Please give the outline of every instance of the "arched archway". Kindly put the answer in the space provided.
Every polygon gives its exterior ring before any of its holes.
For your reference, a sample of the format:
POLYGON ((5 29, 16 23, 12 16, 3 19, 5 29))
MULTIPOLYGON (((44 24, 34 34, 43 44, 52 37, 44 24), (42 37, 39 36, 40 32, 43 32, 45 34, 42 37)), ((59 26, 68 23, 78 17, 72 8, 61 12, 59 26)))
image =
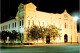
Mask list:
POLYGON ((48 43, 49 45, 50 41, 50 36, 46 36, 46 43, 48 43))
POLYGON ((68 42, 68 37, 66 33, 64 36, 64 42, 68 42))

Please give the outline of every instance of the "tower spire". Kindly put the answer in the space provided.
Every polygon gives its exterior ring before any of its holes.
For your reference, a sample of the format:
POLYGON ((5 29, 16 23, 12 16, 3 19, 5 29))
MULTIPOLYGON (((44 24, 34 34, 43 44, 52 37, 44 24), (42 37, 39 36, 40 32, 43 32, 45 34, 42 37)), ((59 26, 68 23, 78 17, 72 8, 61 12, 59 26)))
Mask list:
POLYGON ((67 12, 66 8, 64 11, 65 12, 67 12))

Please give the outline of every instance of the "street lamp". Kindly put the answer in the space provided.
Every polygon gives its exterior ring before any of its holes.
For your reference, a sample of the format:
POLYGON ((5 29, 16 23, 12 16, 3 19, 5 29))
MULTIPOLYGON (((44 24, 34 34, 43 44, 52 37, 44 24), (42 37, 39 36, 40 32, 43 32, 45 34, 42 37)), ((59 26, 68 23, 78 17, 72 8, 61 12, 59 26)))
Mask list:
POLYGON ((73 20, 74 19, 76 21, 79 19, 78 16, 74 16, 73 20))
POLYGON ((9 37, 7 37, 8 43, 8 47, 9 45, 9 37))

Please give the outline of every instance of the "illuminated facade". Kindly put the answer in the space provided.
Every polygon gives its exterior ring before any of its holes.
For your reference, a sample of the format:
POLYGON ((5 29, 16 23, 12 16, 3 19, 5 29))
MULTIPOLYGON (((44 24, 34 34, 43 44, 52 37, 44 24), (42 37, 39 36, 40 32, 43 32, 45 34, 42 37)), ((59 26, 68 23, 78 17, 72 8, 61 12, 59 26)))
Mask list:
MULTIPOLYGON (((28 26, 29 27, 33 25, 42 26, 47 27, 45 26, 51 25, 55 25, 57 27, 62 29, 63 30, 59 32, 63 33, 61 34, 61 38, 57 38, 54 42, 53 37, 50 38, 50 43, 57 42, 77 42, 77 25, 76 21, 74 21, 72 16, 69 14, 68 14, 66 10, 62 13, 61 14, 55 13, 57 14, 44 12, 38 11, 35 9, 37 8, 33 3, 29 3, 29 4, 24 5, 24 18, 17 19, 19 18, 17 16, 16 19, 15 19, 5 22, 1 24, 0 25, 0 31, 5 31, 3 30, 8 31, 16 30, 18 32, 24 33, 24 43, 29 43, 29 42, 33 43, 38 41, 29 41, 31 40, 28 41, 29 36, 28 38, 26 30, 28 26)), ((44 43, 42 42, 46 43, 46 35, 43 42, 42 39, 39 39, 38 43, 44 43)), ((20 14, 20 16, 22 12, 23 15, 23 13, 22 11, 20 14)))
POLYGON ((78 37, 78 43, 80 43, 80 33, 78 31, 77 35, 78 33, 77 39, 78 37))
MULTIPOLYGON (((46 26, 51 24, 52 25, 58 26, 57 27, 62 29, 61 34, 62 32, 61 38, 60 39, 56 39, 54 42, 53 38, 50 38, 50 41, 51 43, 56 42, 77 42, 77 25, 76 21, 74 21, 72 16, 69 14, 68 14, 66 10, 62 13, 61 14, 55 13, 57 14, 44 12, 38 11, 35 9, 37 8, 33 3, 29 3, 29 4, 24 5, 24 42, 25 44, 28 40, 27 41, 28 36, 27 35, 26 28, 32 26, 34 24, 35 25, 42 26, 46 27, 46 26)), ((45 36, 44 41, 46 44, 46 38, 45 36)), ((40 43, 43 41, 38 42, 40 43)))
POLYGON ((0 31, 8 31, 12 32, 12 30, 14 30, 18 32, 23 33, 24 31, 24 19, 22 18, 23 19, 18 20, 20 19, 15 20, 17 19, 13 19, 5 22, 1 24, 0 25, 0 31), (19 24, 19 20, 20 22, 20 27, 19 24))

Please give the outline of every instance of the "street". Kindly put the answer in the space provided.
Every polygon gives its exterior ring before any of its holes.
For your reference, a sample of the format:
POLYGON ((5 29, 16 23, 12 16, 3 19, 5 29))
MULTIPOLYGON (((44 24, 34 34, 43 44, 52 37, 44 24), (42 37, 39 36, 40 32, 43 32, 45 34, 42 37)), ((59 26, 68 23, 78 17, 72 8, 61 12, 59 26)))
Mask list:
POLYGON ((80 45, 48 45, 46 46, 34 46, 28 47, 24 47, 10 48, 1 48, 0 52, 1 50, 1 53, 80 53, 80 45))

